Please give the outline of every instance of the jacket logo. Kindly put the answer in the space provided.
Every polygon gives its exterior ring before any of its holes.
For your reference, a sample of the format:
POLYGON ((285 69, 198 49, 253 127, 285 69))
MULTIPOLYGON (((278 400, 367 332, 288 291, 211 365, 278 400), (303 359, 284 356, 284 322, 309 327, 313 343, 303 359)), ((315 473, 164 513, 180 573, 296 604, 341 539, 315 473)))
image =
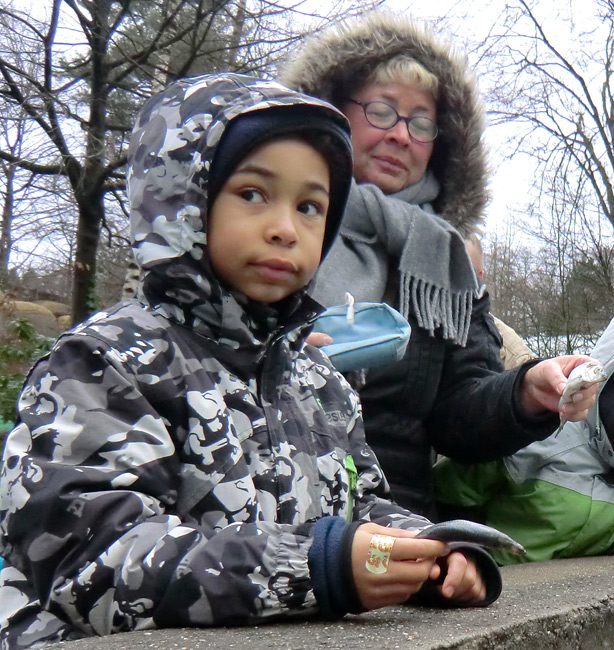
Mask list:
POLYGON ((325 411, 325 414, 327 422, 332 425, 340 425, 345 426, 347 423, 347 419, 344 413, 340 410, 335 410, 333 411, 325 411))

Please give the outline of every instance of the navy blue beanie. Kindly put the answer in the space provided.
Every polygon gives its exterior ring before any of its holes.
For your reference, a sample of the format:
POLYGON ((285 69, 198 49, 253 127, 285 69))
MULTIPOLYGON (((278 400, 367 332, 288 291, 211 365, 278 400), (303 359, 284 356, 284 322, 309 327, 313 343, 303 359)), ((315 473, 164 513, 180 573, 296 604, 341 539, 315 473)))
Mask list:
POLYGON ((351 182, 353 162, 349 127, 342 116, 325 107, 310 105, 295 104, 270 108, 244 113, 231 120, 220 140, 211 165, 208 183, 208 203, 210 208, 222 187, 239 163, 255 148, 270 141, 285 137, 295 136, 304 141, 322 155, 328 164, 330 179, 330 196, 322 252, 322 259, 329 250, 340 227, 351 182))

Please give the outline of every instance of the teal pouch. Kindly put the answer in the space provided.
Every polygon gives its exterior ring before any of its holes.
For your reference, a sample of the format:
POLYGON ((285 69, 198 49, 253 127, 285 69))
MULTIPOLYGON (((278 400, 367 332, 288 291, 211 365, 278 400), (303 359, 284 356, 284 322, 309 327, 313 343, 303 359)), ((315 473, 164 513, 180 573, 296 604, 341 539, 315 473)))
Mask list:
POLYGON ((410 338, 411 328, 406 319, 397 311, 385 303, 360 302, 355 304, 350 296, 346 305, 333 306, 325 310, 315 322, 314 331, 325 333, 331 336, 333 343, 321 348, 329 357, 336 368, 342 372, 369 368, 399 361, 403 356, 410 338))

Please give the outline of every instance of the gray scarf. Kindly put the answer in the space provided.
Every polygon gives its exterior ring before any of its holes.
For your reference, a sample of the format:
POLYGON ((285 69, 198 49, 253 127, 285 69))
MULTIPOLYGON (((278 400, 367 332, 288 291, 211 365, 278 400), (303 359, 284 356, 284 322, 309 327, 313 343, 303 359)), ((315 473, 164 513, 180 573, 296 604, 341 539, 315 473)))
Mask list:
POLYGON ((315 280, 312 295, 325 306, 344 303, 344 292, 349 291, 357 301, 382 302, 388 285, 388 270, 396 265, 399 275, 399 311, 406 317, 413 312, 419 325, 433 334, 440 326, 443 337, 464 346, 468 336, 473 296, 478 284, 461 235, 446 221, 429 212, 429 203, 438 195, 439 184, 428 172, 419 182, 394 195, 385 195, 374 185, 353 183, 340 233, 328 255, 322 263, 315 280))

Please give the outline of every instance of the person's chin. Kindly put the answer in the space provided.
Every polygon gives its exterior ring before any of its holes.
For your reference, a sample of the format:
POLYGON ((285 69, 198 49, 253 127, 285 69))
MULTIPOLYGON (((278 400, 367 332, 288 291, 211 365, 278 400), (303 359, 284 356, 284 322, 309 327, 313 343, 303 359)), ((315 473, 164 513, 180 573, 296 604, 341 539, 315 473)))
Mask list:
POLYGON ((271 285, 270 286, 256 287, 251 288, 243 292, 250 298, 253 300, 267 304, 278 302, 289 296, 296 291, 294 288, 271 285))
POLYGON ((392 194, 401 191, 405 186, 402 180, 396 178, 389 175, 384 175, 380 174, 372 180, 368 182, 370 182, 378 187, 383 192, 386 194, 392 194))
POLYGON ((387 170, 377 169, 372 171, 363 182, 374 184, 385 193, 388 194, 395 193, 405 188, 407 184, 406 181, 405 174, 397 173, 393 170, 387 170))

